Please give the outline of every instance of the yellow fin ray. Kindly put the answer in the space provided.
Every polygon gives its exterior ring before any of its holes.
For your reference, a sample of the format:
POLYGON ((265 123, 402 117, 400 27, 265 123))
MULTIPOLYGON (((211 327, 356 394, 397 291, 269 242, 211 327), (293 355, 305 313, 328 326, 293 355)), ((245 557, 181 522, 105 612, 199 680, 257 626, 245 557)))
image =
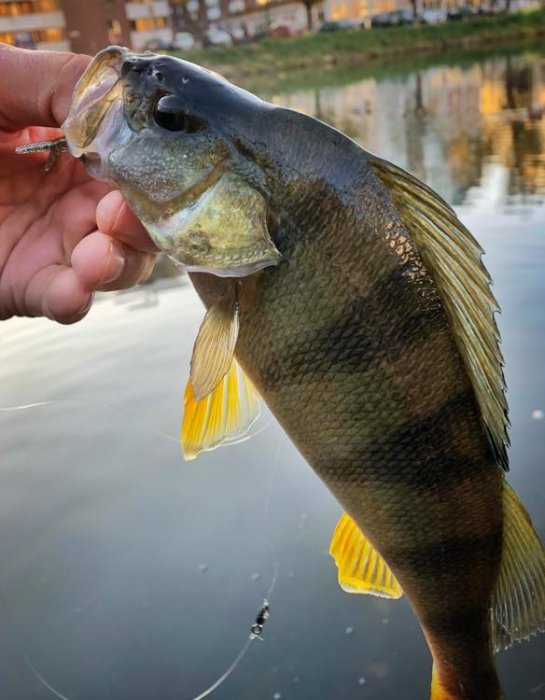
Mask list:
POLYGON ((341 517, 334 532, 329 550, 338 567, 338 578, 340 586, 347 592, 365 594, 370 594, 386 598, 398 598, 402 596, 402 589, 382 557, 364 535, 351 517, 345 513, 341 517))
POLYGON ((228 294, 219 302, 209 307, 202 322, 194 345, 190 369, 190 379, 196 399, 202 399, 211 393, 228 371, 232 362, 239 331, 239 318, 235 287, 233 285, 228 294))
POLYGON ((496 651, 510 647, 515 641, 520 642, 541 631, 545 631, 545 550, 536 533, 529 517, 518 497, 512 488, 504 481, 503 511, 504 515, 504 527, 502 560, 499 575, 493 595, 491 610, 493 643, 496 651))
POLYGON ((188 381, 184 397, 184 411, 181 434, 182 449, 186 460, 192 460, 202 451, 211 450, 223 443, 238 438, 247 431, 259 414, 259 405, 256 391, 234 359, 229 369, 212 392, 200 400, 196 398, 191 381, 188 381))
POLYGON ((490 278, 481 261, 482 249, 449 206, 426 185, 398 167, 373 156, 370 163, 379 179, 386 185, 403 221, 419 251, 426 267, 434 279, 453 328, 459 351, 463 358, 474 389, 476 398, 498 463, 507 470, 508 464, 506 449, 509 443, 508 432, 507 406, 504 392, 503 361, 494 314, 499 308, 490 288, 490 278))

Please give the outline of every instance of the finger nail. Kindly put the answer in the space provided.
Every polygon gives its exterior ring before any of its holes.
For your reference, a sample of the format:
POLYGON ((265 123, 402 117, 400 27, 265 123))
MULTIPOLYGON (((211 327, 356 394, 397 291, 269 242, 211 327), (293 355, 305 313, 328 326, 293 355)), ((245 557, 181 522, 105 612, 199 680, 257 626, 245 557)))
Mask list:
POLYGON ((106 284, 111 283, 118 279, 123 271, 125 264, 125 257, 113 252, 113 243, 110 249, 110 257, 106 269, 110 271, 110 274, 106 274, 101 280, 101 284, 106 284))
POLYGON ((75 315, 78 317, 82 317, 87 314, 94 300, 94 294, 91 294, 90 296, 85 302, 75 315))

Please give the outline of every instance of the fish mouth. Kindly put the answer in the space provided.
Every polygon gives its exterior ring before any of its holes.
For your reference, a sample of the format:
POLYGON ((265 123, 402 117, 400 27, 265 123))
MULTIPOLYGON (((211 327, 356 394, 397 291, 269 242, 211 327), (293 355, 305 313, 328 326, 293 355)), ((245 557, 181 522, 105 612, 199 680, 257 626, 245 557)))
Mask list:
MULTIPOLYGON (((123 110, 123 89, 121 75, 123 63, 130 52, 125 47, 111 46, 98 53, 81 77, 76 86, 69 113, 62 126, 69 150, 74 157, 91 156, 92 151, 100 156, 103 144, 95 142, 103 130, 104 122, 118 122, 123 110)), ((113 125, 110 123, 109 132, 113 125)))

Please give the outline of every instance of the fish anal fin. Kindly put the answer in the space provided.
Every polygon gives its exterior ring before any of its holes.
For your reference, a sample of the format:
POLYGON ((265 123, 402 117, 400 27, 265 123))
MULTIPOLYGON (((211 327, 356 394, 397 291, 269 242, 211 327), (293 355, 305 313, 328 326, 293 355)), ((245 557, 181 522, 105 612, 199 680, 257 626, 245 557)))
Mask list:
POLYGON ((367 538, 363 534, 356 523, 348 514, 344 513, 341 517, 334 532, 329 550, 338 567, 338 578, 340 586, 347 592, 351 593, 368 594, 386 598, 399 598, 403 595, 401 587, 382 557, 367 538))
POLYGON ((504 481, 503 509, 504 517, 503 550, 500 571, 493 594, 491 610, 491 624, 493 642, 496 651, 508 648, 514 643, 527 639, 541 631, 545 631, 545 550, 534 529, 529 516, 514 490, 504 481))
POLYGON ((257 392, 236 361, 233 359, 230 368, 212 391, 202 399, 197 399, 190 379, 187 384, 184 399, 184 412, 181 433, 181 440, 184 457, 188 461, 196 458, 200 452, 213 449, 223 443, 238 438, 247 431, 259 414, 259 406, 257 392))

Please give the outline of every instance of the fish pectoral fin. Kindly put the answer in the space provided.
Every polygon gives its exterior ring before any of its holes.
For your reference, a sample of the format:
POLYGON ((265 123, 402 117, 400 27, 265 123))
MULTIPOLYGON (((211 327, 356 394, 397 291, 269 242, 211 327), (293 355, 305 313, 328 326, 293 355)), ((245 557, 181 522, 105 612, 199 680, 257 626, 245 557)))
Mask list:
POLYGON ((329 550, 338 567, 338 578, 340 586, 347 592, 351 593, 370 594, 386 598, 400 598, 403 592, 401 587, 382 557, 365 536, 354 521, 348 514, 344 513, 341 517, 334 532, 329 550))
POLYGON ((181 440, 184 457, 188 461, 196 458, 200 452, 213 449, 223 443, 238 438, 247 431, 259 414, 259 405, 257 392, 236 361, 233 358, 230 368, 211 393, 199 400, 195 396, 191 380, 188 381, 184 397, 184 411, 181 434, 181 440))
POLYGON ((193 349, 190 368, 190 377, 193 393, 197 400, 203 399, 211 393, 230 369, 239 332, 239 314, 235 283, 233 283, 228 291, 220 301, 209 307, 201 324, 193 349))
POLYGON ((503 551, 499 574, 493 594, 491 610, 493 643, 496 651, 508 648, 516 641, 521 641, 541 631, 545 631, 545 550, 534 529, 529 516, 514 490, 504 481, 503 506, 504 519, 503 536, 503 551))
POLYGON ((508 469, 507 447, 509 443, 506 399, 504 393, 503 359, 499 344, 499 335, 494 314, 500 309, 491 290, 490 278, 481 261, 483 251, 446 202, 422 182, 393 164, 372 156, 369 162, 375 173, 386 187, 410 236, 421 254, 425 267, 434 280, 450 321, 458 348, 463 358, 496 459, 503 468, 508 469))

